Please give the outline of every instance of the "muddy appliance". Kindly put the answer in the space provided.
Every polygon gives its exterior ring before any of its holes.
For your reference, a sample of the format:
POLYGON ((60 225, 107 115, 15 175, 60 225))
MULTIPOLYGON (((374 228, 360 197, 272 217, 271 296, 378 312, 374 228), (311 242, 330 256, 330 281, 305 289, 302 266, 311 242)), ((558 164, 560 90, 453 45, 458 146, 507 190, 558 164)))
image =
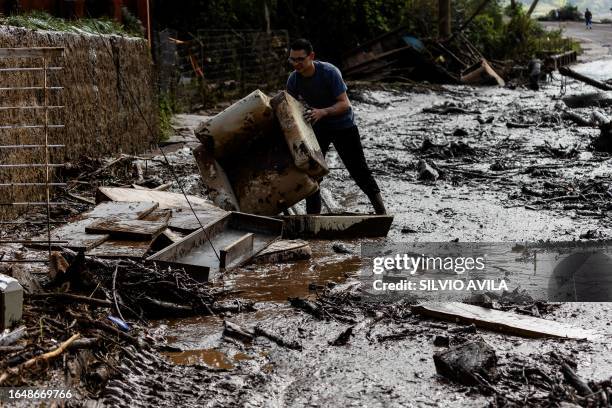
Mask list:
POLYGON ((317 191, 320 179, 329 172, 312 128, 303 118, 304 106, 284 91, 271 99, 258 89, 201 125, 195 132, 202 144, 193 152, 210 198, 223 209, 261 215, 276 215, 317 191))

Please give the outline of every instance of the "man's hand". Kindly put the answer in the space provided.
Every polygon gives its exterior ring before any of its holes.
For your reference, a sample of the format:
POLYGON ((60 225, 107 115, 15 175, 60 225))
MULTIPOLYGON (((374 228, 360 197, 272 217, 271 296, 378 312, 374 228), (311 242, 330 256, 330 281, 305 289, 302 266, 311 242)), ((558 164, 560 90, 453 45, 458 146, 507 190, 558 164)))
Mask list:
POLYGON ((326 110, 324 109, 311 109, 307 111, 306 111, 304 116, 307 121, 312 124, 318 123, 317 122, 328 114, 326 110))

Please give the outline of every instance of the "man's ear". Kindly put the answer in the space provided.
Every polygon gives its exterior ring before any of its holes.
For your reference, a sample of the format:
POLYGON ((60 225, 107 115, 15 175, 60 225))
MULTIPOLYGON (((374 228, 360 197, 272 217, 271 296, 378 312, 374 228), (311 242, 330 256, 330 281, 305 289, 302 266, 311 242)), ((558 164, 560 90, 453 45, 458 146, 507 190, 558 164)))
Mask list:
POLYGON ((309 56, 313 61, 315 58, 315 53, 314 51, 310 53, 309 56))

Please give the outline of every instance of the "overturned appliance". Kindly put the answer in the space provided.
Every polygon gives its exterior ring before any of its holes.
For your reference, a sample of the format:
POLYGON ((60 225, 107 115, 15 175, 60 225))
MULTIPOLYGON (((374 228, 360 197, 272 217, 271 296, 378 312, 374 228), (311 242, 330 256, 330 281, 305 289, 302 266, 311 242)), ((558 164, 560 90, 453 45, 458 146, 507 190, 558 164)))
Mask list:
POLYGON ((194 155, 209 197, 220 207, 229 210, 261 215, 276 215, 317 191, 321 178, 329 172, 312 128, 303 117, 304 106, 284 91, 271 99, 258 89, 197 128, 195 133, 202 144, 194 150, 194 155))

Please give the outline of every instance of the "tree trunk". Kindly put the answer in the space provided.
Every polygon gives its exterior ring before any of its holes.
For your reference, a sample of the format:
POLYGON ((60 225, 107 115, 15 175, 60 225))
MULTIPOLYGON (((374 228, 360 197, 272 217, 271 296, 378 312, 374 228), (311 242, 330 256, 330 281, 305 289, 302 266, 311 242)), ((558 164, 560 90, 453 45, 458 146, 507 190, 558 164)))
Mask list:
POLYGON ((451 0, 438 0, 438 24, 439 38, 444 39, 449 38, 451 34, 451 0))

